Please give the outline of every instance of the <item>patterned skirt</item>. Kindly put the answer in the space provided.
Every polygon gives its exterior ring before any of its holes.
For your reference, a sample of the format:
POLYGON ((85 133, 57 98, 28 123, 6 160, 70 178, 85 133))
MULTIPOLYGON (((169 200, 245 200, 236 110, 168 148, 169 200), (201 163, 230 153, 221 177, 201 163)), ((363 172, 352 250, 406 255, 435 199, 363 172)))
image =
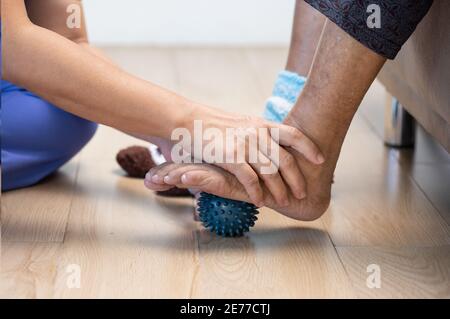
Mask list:
POLYGON ((383 56, 389 59, 394 59, 401 47, 411 35, 419 23, 428 11, 432 4, 433 0, 305 0, 306 2, 319 11, 358 41, 370 49, 383 56))

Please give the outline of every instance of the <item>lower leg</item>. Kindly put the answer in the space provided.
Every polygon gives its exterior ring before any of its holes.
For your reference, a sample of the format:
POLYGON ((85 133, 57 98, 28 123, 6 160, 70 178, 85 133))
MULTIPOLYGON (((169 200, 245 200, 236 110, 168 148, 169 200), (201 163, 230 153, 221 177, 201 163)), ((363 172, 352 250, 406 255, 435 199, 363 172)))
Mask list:
POLYGON ((308 73, 311 66, 325 20, 325 17, 302 0, 297 0, 295 9, 290 48, 285 71, 280 72, 275 82, 274 88, 271 97, 267 100, 264 115, 267 120, 278 122, 282 122, 297 100, 305 84, 308 73))
POLYGON ((328 20, 325 25, 320 44, 317 50, 307 83, 297 103, 285 120, 285 123, 300 128, 311 138, 315 141, 325 155, 327 161, 319 166, 311 165, 297 155, 297 160, 306 179, 308 196, 304 205, 300 218, 313 219, 321 215, 329 204, 332 179, 334 171, 345 136, 354 115, 368 89, 383 65, 386 59, 367 48, 354 39, 333 23, 328 20))
POLYGON ((301 127, 304 132, 318 143, 322 150, 335 157, 339 150, 351 121, 365 94, 383 65, 386 59, 367 48, 355 40, 332 22, 328 20, 325 25, 321 40, 305 87, 297 103, 286 119, 289 124, 301 127))
POLYGON ((302 76, 307 76, 311 67, 316 49, 319 43, 320 37, 326 18, 319 12, 302 0, 297 0, 296 3, 289 52, 286 66, 286 70, 296 73, 302 76))

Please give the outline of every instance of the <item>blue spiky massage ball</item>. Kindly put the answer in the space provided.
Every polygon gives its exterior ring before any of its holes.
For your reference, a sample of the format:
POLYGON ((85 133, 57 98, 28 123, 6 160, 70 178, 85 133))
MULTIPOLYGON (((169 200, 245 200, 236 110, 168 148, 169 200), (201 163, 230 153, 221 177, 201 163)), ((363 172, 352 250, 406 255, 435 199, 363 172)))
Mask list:
POLYGON ((250 227, 254 226, 258 212, 255 205, 246 202, 222 198, 208 193, 202 192, 197 202, 200 220, 204 226, 206 228, 220 236, 229 237, 238 237, 249 231, 250 227))

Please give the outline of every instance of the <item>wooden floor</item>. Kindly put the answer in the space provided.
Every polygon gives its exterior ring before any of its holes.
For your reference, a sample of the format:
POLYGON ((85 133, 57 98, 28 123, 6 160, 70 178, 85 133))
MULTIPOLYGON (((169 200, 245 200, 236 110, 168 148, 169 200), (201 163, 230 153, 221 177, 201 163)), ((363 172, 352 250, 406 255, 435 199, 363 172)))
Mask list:
MULTIPOLYGON (((416 149, 399 151, 385 148, 381 140, 384 90, 377 82, 370 90, 350 129, 336 173, 331 207, 324 217, 312 224, 290 220, 268 209, 262 209, 258 223, 252 232, 240 239, 222 239, 205 232, 193 218, 193 201, 189 199, 170 199, 157 197, 143 187, 143 181, 125 177, 113 159, 118 150, 129 145, 143 143, 102 126, 90 144, 58 173, 37 186, 3 194, 1 198, 1 254, 0 297, 41 298, 116 297, 159 298, 304 297, 390 297, 398 298, 429 297, 450 298, 450 156, 420 130, 416 149), (79 289, 76 280, 79 269, 81 277, 79 289)), ((265 99, 270 95, 276 72, 282 68, 286 54, 286 49, 148 49, 107 48, 107 53, 127 70, 195 99, 230 110, 257 115, 261 113, 265 99)))

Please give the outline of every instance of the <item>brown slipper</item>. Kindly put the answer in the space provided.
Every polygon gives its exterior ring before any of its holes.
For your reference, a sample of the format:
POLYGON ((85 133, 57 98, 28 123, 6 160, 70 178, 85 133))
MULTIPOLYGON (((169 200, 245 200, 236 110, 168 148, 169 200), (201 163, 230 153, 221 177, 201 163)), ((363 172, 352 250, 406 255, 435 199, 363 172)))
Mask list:
POLYGON ((141 146, 131 146, 127 148, 120 150, 116 156, 116 160, 123 170, 131 177, 140 178, 144 178, 147 172, 152 168, 156 166, 151 156, 148 148, 141 146))

